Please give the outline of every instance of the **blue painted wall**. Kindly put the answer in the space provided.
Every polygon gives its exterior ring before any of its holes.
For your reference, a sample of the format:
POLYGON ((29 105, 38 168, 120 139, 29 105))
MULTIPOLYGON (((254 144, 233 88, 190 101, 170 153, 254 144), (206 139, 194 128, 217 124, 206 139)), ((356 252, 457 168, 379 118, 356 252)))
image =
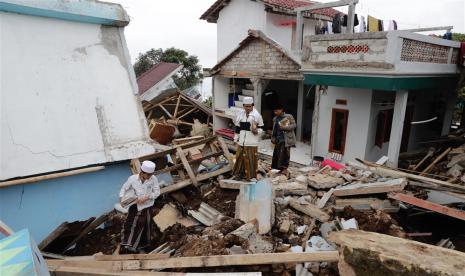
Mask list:
POLYGON ((95 172, 15 186, 0 188, 0 219, 16 231, 21 229, 28 228, 34 240, 39 243, 60 224, 65 221, 69 222, 86 219, 93 216, 98 216, 107 211, 112 210, 114 205, 118 200, 120 188, 131 174, 128 162, 110 165, 103 170, 95 172))

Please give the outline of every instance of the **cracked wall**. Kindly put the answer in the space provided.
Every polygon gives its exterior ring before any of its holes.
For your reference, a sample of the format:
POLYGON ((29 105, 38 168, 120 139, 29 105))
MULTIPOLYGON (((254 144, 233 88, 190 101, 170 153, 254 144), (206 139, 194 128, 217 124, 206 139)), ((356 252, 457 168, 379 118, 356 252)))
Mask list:
POLYGON ((1 123, 0 180, 68 169, 89 165, 124 160, 153 152, 148 137, 145 119, 134 91, 135 87, 131 75, 131 68, 122 32, 116 27, 104 27, 100 25, 72 22, 53 19, 0 12, 0 25, 2 37, 13 38, 0 40, 1 58, 0 62, 1 92, 1 123))

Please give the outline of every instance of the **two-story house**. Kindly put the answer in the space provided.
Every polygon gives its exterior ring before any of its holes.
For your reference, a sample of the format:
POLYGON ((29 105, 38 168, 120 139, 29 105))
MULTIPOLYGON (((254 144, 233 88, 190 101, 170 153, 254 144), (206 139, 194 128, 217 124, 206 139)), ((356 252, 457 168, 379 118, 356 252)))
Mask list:
POLYGON ((406 31, 369 32, 361 33, 319 34, 320 27, 331 21, 340 12, 329 8, 303 12, 303 51, 297 51, 295 7, 316 5, 316 2, 287 0, 217 0, 200 18, 217 24, 218 62, 210 71, 213 77, 214 129, 229 128, 235 112, 242 107, 241 99, 246 95, 254 97, 256 107, 263 115, 266 128, 271 128, 272 106, 274 101, 279 100, 296 119, 298 126, 296 132, 298 140, 310 141, 309 157, 322 156, 344 161, 360 158, 374 161, 387 154, 391 165, 396 166, 400 152, 418 148, 423 142, 448 134, 456 98, 455 83, 458 71, 459 43, 406 31))

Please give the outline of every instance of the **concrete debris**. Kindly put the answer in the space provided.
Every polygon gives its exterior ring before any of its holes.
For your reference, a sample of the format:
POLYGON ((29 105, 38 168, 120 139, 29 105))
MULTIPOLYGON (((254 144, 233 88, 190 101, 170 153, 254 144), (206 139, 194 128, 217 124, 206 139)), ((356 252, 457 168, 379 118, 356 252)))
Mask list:
POLYGON ((344 183, 345 182, 343 178, 339 177, 334 177, 327 174, 310 174, 308 177, 308 185, 316 189, 328 189, 333 188, 344 183))
POLYGON ((336 248, 328 243, 325 239, 320 236, 312 236, 307 242, 305 251, 308 252, 327 251, 335 250, 336 248))
POLYGON ((157 215, 153 217, 153 220, 160 230, 162 232, 164 231, 169 227, 177 223, 179 223, 187 227, 197 225, 198 223, 194 220, 188 217, 183 217, 176 207, 170 204, 165 204, 161 210, 157 215))

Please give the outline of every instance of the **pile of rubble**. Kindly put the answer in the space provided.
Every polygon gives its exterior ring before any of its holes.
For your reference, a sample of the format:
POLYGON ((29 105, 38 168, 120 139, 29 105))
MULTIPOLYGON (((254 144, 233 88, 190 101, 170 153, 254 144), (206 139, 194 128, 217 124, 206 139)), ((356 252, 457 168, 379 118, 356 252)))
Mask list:
MULTIPOLYGON (((187 151, 191 146, 206 145, 198 149, 203 153, 199 156, 187 154, 180 164, 165 168, 164 172, 181 172, 182 166, 188 163, 191 172, 176 182, 164 188, 162 197, 158 198, 152 208, 154 233, 150 248, 146 248, 146 254, 128 257, 118 255, 120 232, 124 215, 114 211, 97 218, 84 222, 78 227, 67 226, 61 231, 52 233, 47 244, 41 243, 41 249, 48 256, 65 260, 49 260, 49 267, 58 271, 63 268, 63 262, 71 266, 84 265, 83 261, 70 256, 88 256, 87 265, 93 262, 112 262, 121 266, 119 270, 138 270, 162 268, 166 271, 260 271, 265 275, 291 275, 295 269, 297 275, 352 275, 348 272, 373 273, 378 269, 394 273, 416 269, 429 272, 422 275, 436 275, 438 263, 449 262, 448 270, 453 275, 458 268, 465 269, 465 248, 463 232, 465 219, 465 186, 426 176, 392 169, 385 166, 386 157, 375 163, 360 160, 343 165, 326 159, 321 166, 309 167, 289 167, 290 176, 281 175, 269 169, 270 164, 263 160, 259 163, 260 178, 253 182, 246 182, 229 178, 230 164, 226 163, 207 173, 207 177, 199 179, 198 166, 193 165, 195 160, 206 161, 201 157, 212 153, 204 152, 206 147, 218 153, 210 158, 220 163, 233 159, 220 139, 215 147, 210 141, 197 141, 170 150, 175 154, 183 154, 182 147, 187 151), (446 238, 408 223, 411 218, 434 214, 452 219, 457 231, 446 238), (424 254, 428 250, 432 267, 421 261, 396 259, 407 254, 424 254), (373 236, 382 241, 378 247, 368 246, 373 236), (399 244, 406 248, 401 254, 391 244, 399 244), (372 266, 366 267, 367 262, 378 263, 378 268, 372 266), (129 260, 137 260, 137 266, 130 266, 129 260), (389 260, 398 262, 396 266, 389 267, 389 260), (387 255, 386 259, 375 257, 382 253, 387 255), (365 251, 367 259, 360 255, 360 250, 365 251), (440 197, 447 197, 447 202, 441 201, 440 197), (419 243, 413 239, 431 244, 419 243)), ((448 155, 448 164, 456 159, 459 155, 448 155)))

